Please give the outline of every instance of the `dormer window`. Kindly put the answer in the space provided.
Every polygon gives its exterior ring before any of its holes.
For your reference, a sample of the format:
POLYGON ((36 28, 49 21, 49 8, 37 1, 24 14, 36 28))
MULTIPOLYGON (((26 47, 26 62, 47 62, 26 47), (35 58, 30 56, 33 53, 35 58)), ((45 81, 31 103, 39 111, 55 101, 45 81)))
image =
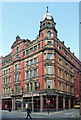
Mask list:
POLYGON ((51 32, 49 30, 47 33, 48 37, 51 37, 51 32))

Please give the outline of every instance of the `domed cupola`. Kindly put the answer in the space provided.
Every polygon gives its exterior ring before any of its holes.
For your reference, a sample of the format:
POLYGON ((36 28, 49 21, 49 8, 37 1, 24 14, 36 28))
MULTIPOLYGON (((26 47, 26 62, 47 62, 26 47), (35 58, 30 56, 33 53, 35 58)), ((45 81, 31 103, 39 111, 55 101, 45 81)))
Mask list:
POLYGON ((52 20, 53 20, 53 19, 52 15, 48 12, 48 6, 47 8, 47 12, 43 17, 42 21, 46 20, 44 19, 52 20))
POLYGON ((48 7, 47 6, 47 11, 45 15, 43 17, 42 21, 40 21, 40 26, 39 35, 40 37, 43 33, 43 31, 45 31, 53 33, 55 31, 57 34, 57 30, 55 28, 56 22, 55 24, 54 20, 52 16, 48 11, 48 7))

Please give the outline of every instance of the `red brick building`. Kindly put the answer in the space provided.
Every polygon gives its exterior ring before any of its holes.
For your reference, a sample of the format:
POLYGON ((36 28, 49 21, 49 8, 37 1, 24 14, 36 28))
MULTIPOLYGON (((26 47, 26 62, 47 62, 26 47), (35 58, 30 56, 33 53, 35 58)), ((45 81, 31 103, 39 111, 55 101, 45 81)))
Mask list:
POLYGON ((79 95, 79 87, 80 67, 80 62, 74 54, 70 50, 70 48, 68 48, 64 45, 64 41, 60 41, 57 37, 57 31, 55 27, 56 24, 53 18, 49 12, 47 10, 47 12, 43 17, 42 21, 40 23, 40 27, 39 34, 35 40, 31 41, 27 39, 22 39, 18 36, 17 35, 16 40, 11 47, 12 48, 12 52, 6 56, 2 58, 2 63, 1 68, 2 66, 1 75, 1 79, 2 85, 1 89, 2 95, 2 107, 3 109, 7 109, 11 107, 12 109, 13 110, 23 108, 24 110, 27 102, 32 108, 32 94, 33 96, 33 100, 34 110, 36 111, 40 110, 42 111, 47 110, 47 105, 46 100, 49 99, 50 101, 50 105, 49 103, 50 110, 56 110, 61 109, 72 108, 74 104, 76 95, 79 95))

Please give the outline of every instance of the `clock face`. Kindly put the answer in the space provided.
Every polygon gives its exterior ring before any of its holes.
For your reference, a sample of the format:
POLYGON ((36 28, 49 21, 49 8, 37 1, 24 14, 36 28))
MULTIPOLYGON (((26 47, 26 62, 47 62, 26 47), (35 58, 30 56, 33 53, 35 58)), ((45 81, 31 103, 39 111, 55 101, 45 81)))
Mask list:
POLYGON ((48 38, 49 37, 51 37, 51 32, 49 30, 47 33, 48 38))

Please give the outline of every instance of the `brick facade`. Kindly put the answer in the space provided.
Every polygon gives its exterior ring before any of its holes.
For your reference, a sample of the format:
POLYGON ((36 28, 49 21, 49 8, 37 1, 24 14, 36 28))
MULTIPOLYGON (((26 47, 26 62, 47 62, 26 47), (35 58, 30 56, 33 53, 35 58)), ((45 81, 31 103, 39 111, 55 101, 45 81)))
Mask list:
POLYGON ((11 107, 12 109, 13 110, 22 108, 25 109, 25 106, 27 102, 32 108, 32 91, 33 93, 34 110, 36 111, 40 110, 42 111, 47 109, 47 104, 45 100, 50 99, 51 103, 50 104, 50 109, 53 110, 63 109, 68 108, 72 108, 74 104, 75 100, 75 95, 79 95, 79 85, 80 71, 80 67, 81 63, 80 62, 74 54, 70 50, 70 48, 67 48, 64 44, 64 40, 62 43, 57 37, 57 31, 55 27, 55 23, 52 16, 47 12, 46 14, 47 16, 48 17, 44 16, 44 18, 40 23, 40 28, 38 37, 35 40, 31 41, 27 39, 22 39, 18 36, 17 35, 16 40, 11 47, 12 48, 12 52, 6 56, 1 58, 2 60, 1 69, 2 67, 1 74, 1 82, 2 102, 2 109, 7 109, 11 107))

